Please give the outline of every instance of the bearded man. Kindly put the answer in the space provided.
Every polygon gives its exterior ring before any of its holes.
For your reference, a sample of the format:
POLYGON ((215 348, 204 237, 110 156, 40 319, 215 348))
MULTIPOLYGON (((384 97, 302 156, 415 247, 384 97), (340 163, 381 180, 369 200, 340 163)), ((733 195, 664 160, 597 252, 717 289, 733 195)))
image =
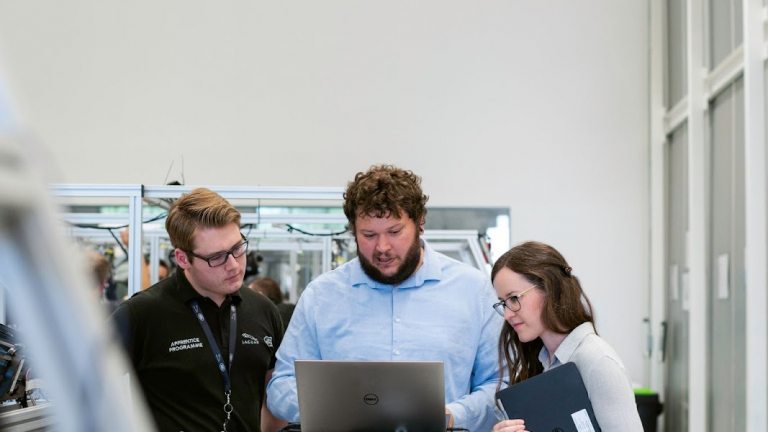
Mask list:
POLYGON ((292 422, 300 422, 294 364, 296 359, 403 361, 440 361, 444 362, 446 407, 451 426, 466 428, 474 432, 490 431, 500 415, 494 408, 494 396, 499 378, 497 355, 497 339, 503 322, 493 310, 495 295, 488 276, 479 270, 434 251, 421 237, 425 221, 427 196, 422 193, 420 178, 412 172, 383 164, 357 174, 344 193, 344 211, 349 223, 348 228, 356 240, 358 257, 312 281, 301 296, 284 339, 277 353, 277 363, 267 391, 269 408, 276 416, 292 422))

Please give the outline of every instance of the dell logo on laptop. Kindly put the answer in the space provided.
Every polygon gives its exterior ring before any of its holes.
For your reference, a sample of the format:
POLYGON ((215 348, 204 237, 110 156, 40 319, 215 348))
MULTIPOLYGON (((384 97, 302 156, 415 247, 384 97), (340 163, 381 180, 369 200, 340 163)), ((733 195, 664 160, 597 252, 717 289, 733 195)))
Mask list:
POLYGON ((364 396, 364 402, 369 405, 374 405, 378 403, 379 399, 377 395, 373 394, 368 394, 364 396))

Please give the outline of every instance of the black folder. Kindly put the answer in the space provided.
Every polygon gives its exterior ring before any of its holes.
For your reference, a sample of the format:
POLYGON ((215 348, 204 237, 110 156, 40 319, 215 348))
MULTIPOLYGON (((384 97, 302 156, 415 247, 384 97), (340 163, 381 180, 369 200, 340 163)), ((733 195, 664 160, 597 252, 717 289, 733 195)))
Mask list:
POLYGON ((533 432, 549 432, 557 430, 564 432, 578 432, 601 431, 594 414, 587 392, 580 374, 575 364, 569 362, 497 392, 496 397, 509 419, 524 419, 526 430, 533 432))

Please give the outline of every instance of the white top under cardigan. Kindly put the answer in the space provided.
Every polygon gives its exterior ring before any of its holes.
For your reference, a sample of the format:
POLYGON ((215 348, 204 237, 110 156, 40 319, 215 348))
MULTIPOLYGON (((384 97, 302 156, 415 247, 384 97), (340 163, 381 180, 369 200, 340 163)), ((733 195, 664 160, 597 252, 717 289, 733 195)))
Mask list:
POLYGON ((574 362, 581 375, 588 393, 598 423, 603 432, 644 432, 638 412, 630 377, 623 364, 611 346, 596 334, 591 323, 587 322, 575 328, 563 341, 554 353, 552 363, 549 362, 549 352, 543 346, 538 356, 544 368, 544 372, 568 362, 574 362))

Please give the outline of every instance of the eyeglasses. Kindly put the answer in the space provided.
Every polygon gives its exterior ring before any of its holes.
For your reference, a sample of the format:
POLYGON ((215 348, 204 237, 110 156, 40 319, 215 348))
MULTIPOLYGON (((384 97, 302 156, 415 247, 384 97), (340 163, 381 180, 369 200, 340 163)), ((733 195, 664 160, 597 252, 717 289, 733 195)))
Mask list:
POLYGON ((238 258, 244 255, 247 251, 249 242, 242 235, 243 242, 235 246, 230 250, 213 255, 214 256, 205 257, 198 255, 190 251, 184 251, 192 256, 207 262, 210 267, 217 267, 223 265, 227 262, 229 255, 233 255, 233 258, 238 258))
POLYGON ((519 311, 521 308, 520 298, 526 293, 532 289, 536 287, 536 285, 534 285, 519 294, 511 296, 506 299, 494 304, 493 307, 494 309, 499 315, 504 316, 505 313, 504 308, 508 308, 510 311, 515 312, 519 311))

